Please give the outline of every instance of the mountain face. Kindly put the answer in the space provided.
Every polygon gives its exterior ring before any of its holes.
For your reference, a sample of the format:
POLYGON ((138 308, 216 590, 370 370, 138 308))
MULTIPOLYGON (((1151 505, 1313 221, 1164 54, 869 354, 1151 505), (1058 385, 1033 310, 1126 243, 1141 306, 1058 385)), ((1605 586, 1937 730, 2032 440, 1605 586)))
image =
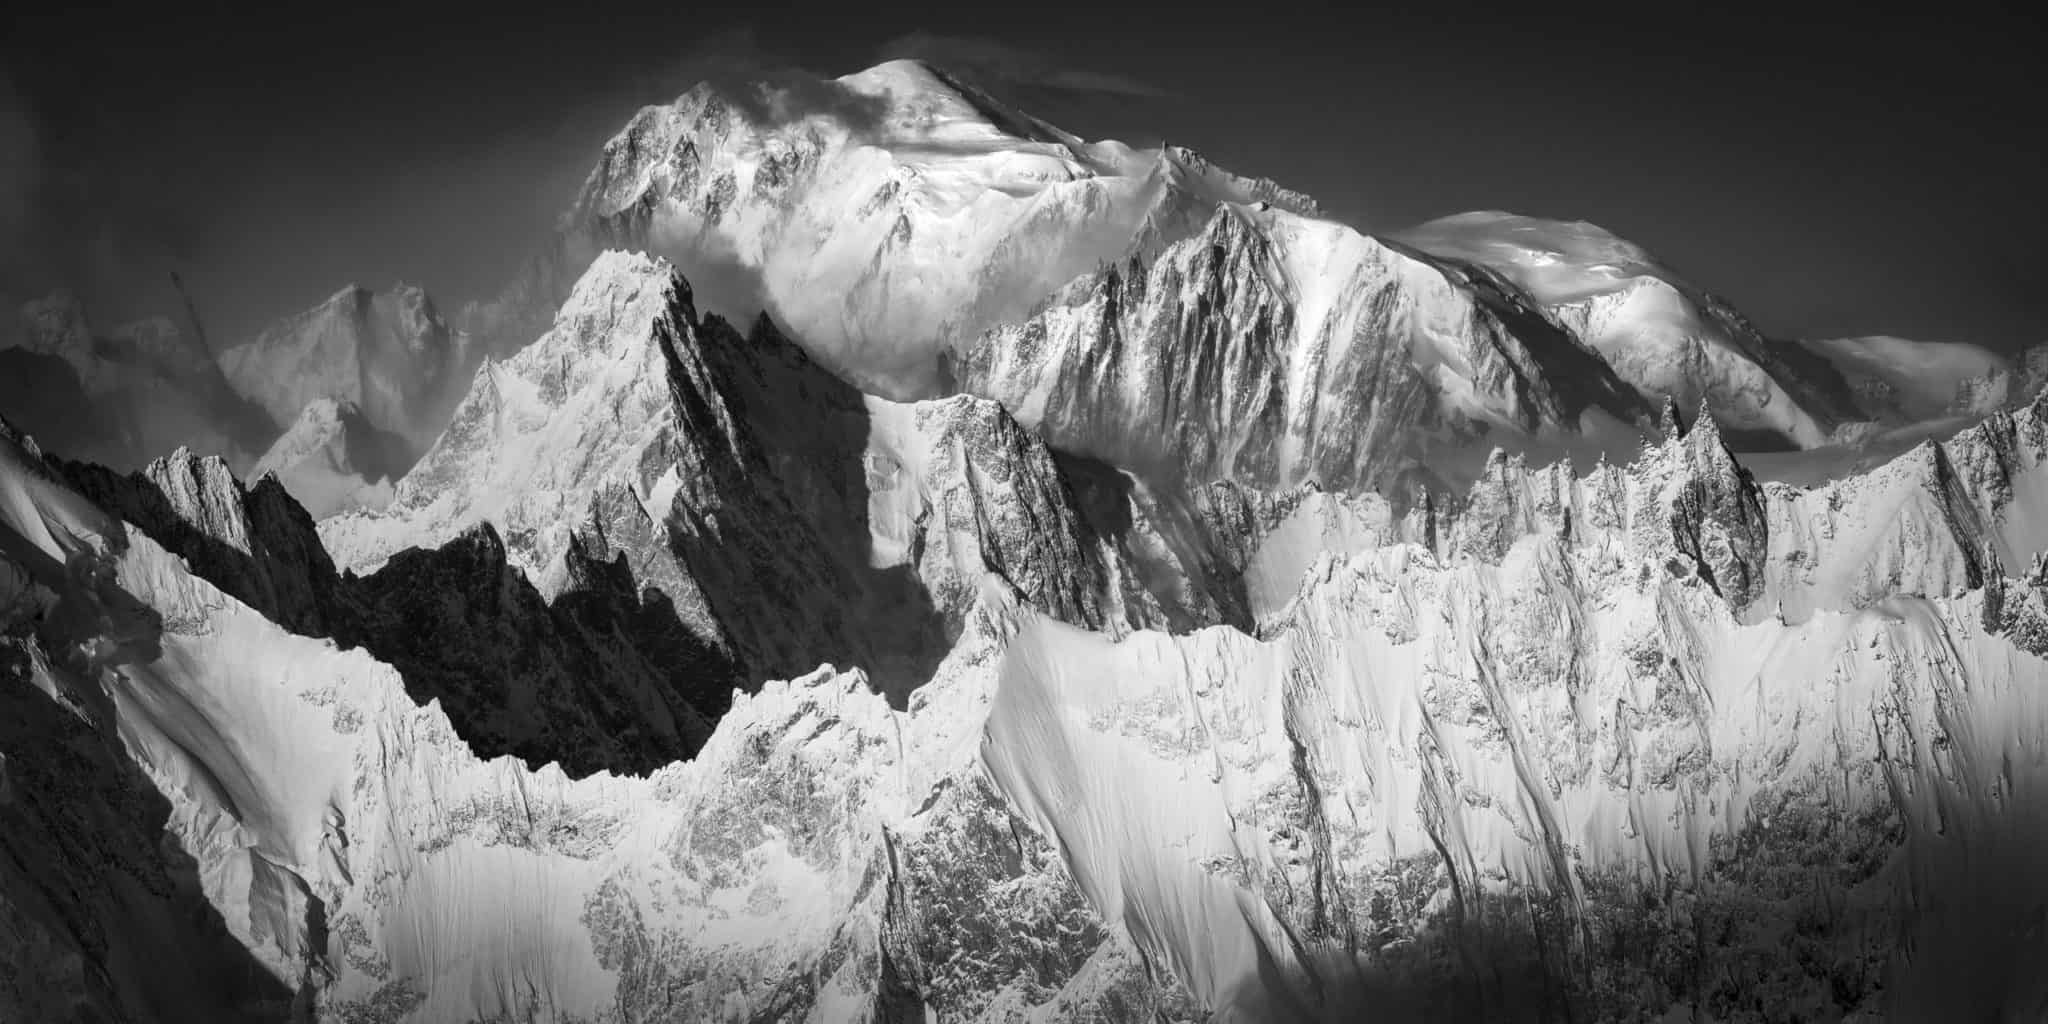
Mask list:
POLYGON ((714 309, 745 319, 764 309, 826 365, 867 391, 893 398, 922 398, 944 391, 935 360, 947 342, 1021 316, 1065 282, 1140 245, 1171 241, 1200 227, 1218 201, 1261 202, 1312 213, 1313 201, 1263 180, 1236 177, 1181 146, 1139 151, 1115 142, 1089 143, 1000 105, 935 69, 910 61, 896 61, 833 81, 798 79, 735 89, 700 86, 666 107, 646 107, 610 142, 563 223, 563 237, 511 288, 499 308, 472 314, 517 338, 520 306, 552 308, 599 248, 639 248, 673 260, 714 309))
POLYGON ((2015 939, 2045 897, 2019 865, 2044 823, 2030 803, 2043 775, 2039 585, 1985 568, 2016 522, 2001 494, 2039 481, 2042 425, 2041 410, 1925 453, 1880 477, 1811 493, 1753 486, 1712 440, 1683 439, 1580 478, 1502 461, 1436 550, 1400 543, 1326 555, 1255 638, 1227 630, 1114 642, 1050 625, 1024 631, 1007 654, 983 752, 994 779, 1041 831, 1063 836, 1076 884, 1210 1005, 1238 1008, 1251 1019, 1548 1019, 1687 1012, 1723 1019, 1774 1019, 1757 1007, 1788 1007, 1786 1019, 1910 1019, 2034 1012, 2039 939, 2015 939), (1953 466, 1999 461, 1981 489, 1953 466), (1993 433, 2017 428, 2018 474, 1993 433), (2024 611, 2005 612, 2003 596, 2023 592, 2024 611))
POLYGON ((273 478, 244 488, 221 461, 181 451, 134 474, 120 475, 85 463, 55 462, 58 477, 181 560, 191 573, 292 633, 366 649, 400 669, 415 700, 438 700, 475 750, 518 755, 534 766, 554 761, 578 775, 605 767, 645 770, 693 753, 710 732, 704 708, 723 708, 731 670, 678 629, 668 603, 637 588, 625 566, 573 548, 568 563, 575 576, 563 593, 547 600, 508 563, 503 543, 485 523, 432 550, 408 550, 368 577, 337 573, 307 514, 273 478))
POLYGON ((24 305, 10 335, 0 338, 0 395, 10 416, 55 447, 73 455, 124 467, 137 467, 186 443, 219 452, 245 466, 268 439, 272 428, 263 415, 235 394, 214 364, 203 339, 164 318, 141 320, 102 333, 91 324, 84 305, 75 294, 60 292, 24 305))
POLYGON ((263 406, 280 426, 297 423, 306 407, 325 400, 348 402, 375 428, 401 436, 418 451, 428 445, 442 428, 474 365, 464 337, 451 330, 423 289, 402 285, 379 293, 351 284, 312 309, 274 324, 253 340, 221 352, 220 366, 237 390, 263 406))
MULTIPOLYGON (((1632 246, 1592 227, 1477 214, 1387 240, 1318 219, 1305 197, 1217 170, 1187 150, 1083 143, 916 63, 836 79, 696 90, 614 138, 559 235, 500 300, 446 324, 419 293, 349 291, 221 360, 290 427, 252 470, 188 446, 126 471, 55 456, 0 417, 0 1021, 1282 1021, 2031 1019, 2048 1012, 2048 888, 2035 868, 2048 820, 2048 398, 2031 393, 2040 361, 1878 339, 1781 345, 1632 246), (1754 446, 1829 448, 1882 428, 1895 445, 1813 487, 1759 472, 1754 446)), ((60 303, 16 357, 90 388, 219 373, 161 328, 97 336, 60 303)))
POLYGON ((1383 502, 1297 495, 1244 518, 1248 574, 1283 572, 1309 534, 1331 544, 1287 595, 1266 588, 1255 637, 1227 627, 1114 635, 1057 623, 997 590, 975 596, 953 648, 899 712, 860 673, 825 669, 736 698, 697 757, 638 779, 478 760, 438 703, 415 704, 413 673, 283 628, 72 488, 17 440, 5 449, 9 662, 42 721, 72 721, 82 756, 64 789, 88 811, 152 789, 169 807, 116 828, 57 810, 36 731, 10 739, 5 813, 43 816, 7 838, 34 879, 162 870, 154 889, 6 889, 34 944, 83 965, 116 964, 137 920, 183 921, 178 906, 219 907, 226 938, 113 972, 86 967, 20 997, 132 1018, 153 1006, 303 1007, 331 1019, 556 1019, 607 1014, 890 1020, 931 1010, 949 1018, 1304 1019, 1376 1011, 1396 1019, 1529 1019, 1620 1007, 1743 1015, 1758 996, 1821 1016, 1991 1015, 2033 999, 2025 925, 2048 901, 2023 869, 2036 843, 2048 581, 2040 575, 2048 404, 2009 413, 1870 476, 1811 492, 1752 480, 1710 423, 1583 476, 1502 456, 1457 508, 1388 520, 1383 502), (193 853, 190 869, 149 868, 155 827, 193 853), (214 948, 244 952, 241 972, 199 967, 214 948))
POLYGON ((965 347, 951 365, 961 388, 995 398, 1057 445, 1186 484, 1226 478, 1261 486, 1289 486, 1311 477, 1335 489, 1386 488, 1419 474, 1425 462, 1443 468, 1478 439, 1517 435, 1530 444, 1577 435, 1581 424, 1608 423, 1633 444, 1633 420, 1647 421, 1649 408, 1592 353, 1528 308, 1348 229, 1278 211, 1224 205, 1199 234, 1167 247, 1152 261, 1136 258, 1077 281, 1023 324, 997 329, 965 347))

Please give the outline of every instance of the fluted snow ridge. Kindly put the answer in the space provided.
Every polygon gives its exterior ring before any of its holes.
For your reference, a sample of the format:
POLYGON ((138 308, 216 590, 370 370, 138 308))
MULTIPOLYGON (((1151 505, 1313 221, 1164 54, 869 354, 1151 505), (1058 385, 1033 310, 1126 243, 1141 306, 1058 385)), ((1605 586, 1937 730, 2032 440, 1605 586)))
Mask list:
POLYGON ((1042 832, 1067 837, 1067 864, 1095 907, 1124 920, 1146 955, 1169 965, 1203 1003, 1254 1019, 1339 1019, 1365 1012, 1489 1020, 1542 1006, 1550 1013, 1736 1006, 1757 994, 1818 1013, 1895 1018, 2031 1004, 2031 974, 2007 970, 2007 928, 2048 906, 2048 892, 2020 867, 2044 836, 2048 770, 2032 752, 2048 737, 2043 564, 2037 540, 2010 527, 2042 498, 2040 405, 1814 492, 1752 482, 1706 419, 1647 447, 1633 463, 1576 474, 1499 454, 1458 510, 1393 517, 1379 498, 1335 504, 1313 490, 1247 513, 1262 533, 1245 559, 1288 563, 1304 533, 1336 546, 1310 561, 1294 592, 1262 610, 1260 640, 1222 629, 1173 638, 1142 632, 1117 645, 1045 622, 1030 624, 1006 652, 984 754, 997 785, 1042 832), (2017 539, 2028 568, 2015 579, 1998 562, 2017 539), (1797 956, 1754 957, 1789 934, 1797 956))

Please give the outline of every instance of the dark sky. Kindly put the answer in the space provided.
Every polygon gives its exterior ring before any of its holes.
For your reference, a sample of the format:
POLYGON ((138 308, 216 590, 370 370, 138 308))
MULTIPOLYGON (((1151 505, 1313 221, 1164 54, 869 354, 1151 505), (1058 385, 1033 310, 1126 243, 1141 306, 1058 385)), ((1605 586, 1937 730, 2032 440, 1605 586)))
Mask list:
POLYGON ((0 286, 11 302, 63 282, 83 290, 103 321, 168 308, 167 270, 182 270, 221 342, 242 339, 268 319, 313 304, 346 282, 422 282, 446 304, 492 291, 572 194, 601 144, 639 104, 674 98, 710 68, 757 61, 843 74, 907 49, 976 66, 986 78, 1043 78, 1097 88, 1019 90, 1029 109, 1084 135, 1189 144, 1235 170, 1272 177, 1317 196, 1332 213, 1372 230, 1394 230, 1446 213, 1485 208, 1595 222, 1638 242, 1779 334, 1887 333, 2006 346, 2048 339, 2048 299, 2031 256, 2047 229, 2043 34, 2018 15, 2000 18, 1937 4, 1941 18, 1811 17, 1649 4, 1615 7, 1558 4, 1510 17, 1464 3, 1361 18, 1255 3, 1220 19, 1183 6, 1175 15, 1122 6, 842 5, 824 11, 669 3, 640 13, 612 3, 550 8, 551 22, 517 22, 508 7, 411 5, 394 15, 341 4, 255 15, 189 2, 161 5, 140 17, 96 12, 9 14, 0 57, 0 227, 7 242, 0 286))

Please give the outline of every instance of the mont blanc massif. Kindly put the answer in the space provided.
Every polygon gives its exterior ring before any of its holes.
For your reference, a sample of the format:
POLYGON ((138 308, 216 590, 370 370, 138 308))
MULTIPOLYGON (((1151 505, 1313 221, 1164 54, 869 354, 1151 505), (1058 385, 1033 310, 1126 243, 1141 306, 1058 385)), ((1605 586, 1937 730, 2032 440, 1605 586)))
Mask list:
POLYGON ((549 237, 495 297, 444 308, 418 288, 347 289, 250 339, 209 339, 189 314, 109 327, 67 292, 25 306, 0 358, 0 1020, 448 1022, 867 1021, 2038 1021, 2048 1003, 2048 399, 2048 347, 2014 354, 1888 337, 1777 339, 1640 248, 1592 225, 1477 211, 1379 237, 1325 217, 1309 196, 1216 166, 1189 148, 1083 141, 917 61, 836 78, 695 89, 619 129, 549 237))

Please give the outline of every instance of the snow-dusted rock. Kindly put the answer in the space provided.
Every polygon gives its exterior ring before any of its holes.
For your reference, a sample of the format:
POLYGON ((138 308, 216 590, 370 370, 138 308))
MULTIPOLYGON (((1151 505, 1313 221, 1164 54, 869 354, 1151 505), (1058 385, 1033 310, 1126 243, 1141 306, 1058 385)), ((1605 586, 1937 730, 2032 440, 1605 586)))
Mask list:
POLYGON ((1668 397, 1690 411, 1704 402, 1716 420, 1743 445, 1814 447, 1827 443, 1836 426, 1857 418, 1859 411, 1830 364, 1797 345, 1771 342, 1726 302, 1688 282, 1638 246, 1589 223, 1555 221, 1486 210, 1445 217, 1398 234, 1403 243, 1443 258, 1487 267, 1511 281, 1582 342, 1598 352, 1618 374, 1654 402, 1668 397))
MULTIPOLYGON (((1465 227, 1476 249, 1383 242, 1317 219, 1301 197, 1217 171, 1187 151, 1084 144, 912 63, 823 83, 800 78, 648 108, 611 144, 555 248, 490 316, 499 327, 566 296, 552 320, 467 375, 462 343, 423 304, 346 294, 235 364, 306 360, 311 407, 252 483, 186 449, 129 476, 53 458, 0 422, 0 1019, 643 1020, 2005 1019, 2039 1011, 2048 898, 2035 866, 2048 821, 2048 401, 1983 403, 1974 369, 1956 390, 1984 422, 1818 488, 1759 482, 1730 447, 1759 432, 1807 446, 1845 417, 1814 371, 1611 235, 1502 219, 1465 227), (314 521, 279 482, 299 467, 361 471, 339 398, 435 443, 382 508, 314 521), (668 248, 724 296, 769 307, 746 332, 698 308, 674 265, 595 244, 668 248), (860 393, 828 365, 901 397, 939 389, 940 350, 970 394, 903 403, 860 393), (1639 441, 1640 391, 1668 396, 1656 437, 1639 441), (1581 475, 1558 451, 1605 454, 1581 475), (432 402, 463 396, 444 431, 432 402)), ((154 365, 192 368, 161 329, 122 335, 154 365)), ((98 341, 53 306, 46 336, 98 341)), ((21 351, 71 368, 72 341, 21 351)))
POLYGON ((192 571, 292 631, 325 636, 337 623, 334 563, 320 544, 308 513, 271 478, 243 487, 224 460, 180 449, 131 474, 120 474, 92 464, 66 462, 61 467, 66 483, 100 507, 180 555, 192 571))
MULTIPOLYGON (((1969 486, 1925 457, 1901 460, 1893 475, 1809 493, 1732 478, 1705 426, 1582 478, 1497 458, 1436 549, 1400 540, 1324 556, 1256 639, 1221 627, 1175 638, 1142 632, 1119 642, 1046 622, 1028 624, 1006 652, 984 753, 996 784, 1043 833, 1062 836, 1069 869, 1092 904, 1212 1006, 1253 1019, 1538 1019, 1546 1014, 1703 1012, 1738 1019, 1758 996, 1799 1016, 1880 1018, 2013 1012, 2040 996, 2031 967, 2048 950, 2025 923, 2048 907, 2048 890, 2017 866, 2041 840, 2048 666, 2038 651, 2042 587, 2031 575, 1984 588, 1961 567, 1985 544, 1969 486), (1996 880, 1958 867, 1996 864, 1996 880)), ((1280 523, 1319 513, 1302 501, 1280 523)))
POLYGON ((574 578, 551 602, 508 564, 503 543, 486 523, 432 550, 409 550, 367 578, 337 574, 306 512, 270 477, 244 488, 219 459, 180 452, 126 477, 88 464, 62 463, 65 481, 182 559, 191 572, 294 633, 365 648, 398 668, 416 700, 439 700, 470 745, 491 755, 509 752, 537 765, 553 761, 577 776, 603 769, 647 770, 696 751, 728 699, 732 667, 677 628, 674 609, 665 599, 645 593, 623 561, 574 543, 564 559, 574 578))
POLYGON ((1530 444, 1581 441, 1581 426, 1612 425, 1612 443, 1634 445, 1634 424, 1650 410, 1591 352, 1505 292, 1338 225, 1279 211, 1226 205, 1217 209, 1200 234, 1169 246, 1153 260, 1134 257, 1070 285, 1027 322, 991 332, 959 348, 949 366, 962 389, 994 398, 1058 446, 1093 454, 1157 480, 1191 483, 1226 478, 1257 486, 1286 487, 1311 477, 1335 489, 1386 488, 1423 467, 1456 477, 1457 451, 1478 447, 1477 437, 1522 437, 1530 444))

